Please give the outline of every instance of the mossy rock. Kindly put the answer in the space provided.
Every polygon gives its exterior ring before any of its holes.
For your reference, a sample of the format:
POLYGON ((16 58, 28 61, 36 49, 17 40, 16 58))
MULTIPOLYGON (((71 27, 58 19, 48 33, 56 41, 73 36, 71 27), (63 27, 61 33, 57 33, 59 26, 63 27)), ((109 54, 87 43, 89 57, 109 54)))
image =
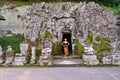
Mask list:
POLYGON ((45 38, 49 38, 51 43, 52 41, 53 43, 53 38, 51 34, 51 33, 46 30, 45 35, 44 33, 45 38))
POLYGON ((86 41, 88 43, 94 42, 93 41, 93 33, 90 31, 88 31, 88 35, 86 41))
POLYGON ((111 42, 111 39, 108 37, 103 38, 99 36, 98 35, 95 39, 100 42, 98 43, 94 43, 93 41, 93 48, 95 49, 97 57, 100 59, 105 55, 111 54, 110 53, 111 49, 111 47, 109 43, 111 42), (107 51, 107 54, 106 53, 107 51))
POLYGON ((112 40, 108 37, 102 38, 104 37, 98 36, 96 36, 95 40, 99 42, 100 43, 97 43, 93 42, 93 34, 90 30, 88 33, 88 35, 86 41, 88 43, 92 43, 93 47, 95 50, 97 56, 100 60, 104 55, 106 55, 110 54, 111 48, 110 44, 109 44, 111 41, 112 40), (106 54, 106 52, 107 52, 107 53, 106 54))
POLYGON ((41 41, 42 40, 40 32, 39 31, 37 42, 36 41, 37 45, 36 44, 37 48, 41 48, 41 44, 42 46, 41 41))
POLYGON ((106 37, 102 39, 107 42, 111 42, 111 39, 109 37, 106 37))
POLYGON ((95 40, 97 41, 101 41, 101 37, 100 36, 96 36, 95 40))

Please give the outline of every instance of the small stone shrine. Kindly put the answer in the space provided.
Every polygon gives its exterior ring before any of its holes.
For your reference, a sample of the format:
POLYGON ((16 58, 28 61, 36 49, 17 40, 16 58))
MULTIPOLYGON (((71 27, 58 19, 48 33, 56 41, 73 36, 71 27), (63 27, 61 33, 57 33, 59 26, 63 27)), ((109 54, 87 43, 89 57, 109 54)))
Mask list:
POLYGON ((53 51, 49 48, 46 48, 42 49, 41 55, 39 60, 38 63, 38 64, 42 66, 45 65, 52 65, 52 64, 51 51, 53 51))
POLYGON ((8 49, 6 51, 6 57, 5 64, 11 64, 13 62, 14 58, 14 51, 11 46, 8 46, 8 49))
POLYGON ((3 53, 1 45, 0 48, 0 64, 3 63, 3 53))
POLYGON ((40 58, 38 62, 39 65, 52 65, 52 60, 51 56, 52 48, 52 44, 48 38, 44 38, 42 47, 41 54, 40 58))
POLYGON ((84 64, 89 65, 98 65, 99 63, 98 59, 97 61, 97 55, 96 57, 95 52, 91 45, 88 45, 84 47, 84 51, 83 58, 84 64))
POLYGON ((12 64, 14 66, 23 66, 24 64, 24 60, 22 54, 16 53, 15 56, 15 58, 12 64))

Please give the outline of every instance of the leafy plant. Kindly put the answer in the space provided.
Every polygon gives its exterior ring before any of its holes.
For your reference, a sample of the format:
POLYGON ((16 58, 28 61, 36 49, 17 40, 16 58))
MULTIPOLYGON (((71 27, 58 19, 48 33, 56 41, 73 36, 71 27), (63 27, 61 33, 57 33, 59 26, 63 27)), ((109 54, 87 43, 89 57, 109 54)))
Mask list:
POLYGON ((58 42, 53 42, 52 45, 52 55, 54 56, 58 55, 62 55, 62 44, 61 46, 62 42, 60 41, 58 42))
POLYGON ((80 55, 80 57, 82 57, 83 51, 84 46, 80 44, 78 40, 74 39, 73 42, 75 45, 76 43, 74 53, 80 55))
POLYGON ((7 49, 7 46, 10 46, 8 45, 12 46, 12 47, 15 52, 16 53, 20 52, 20 43, 24 40, 23 37, 22 37, 18 35, 10 37, 0 37, 0 45, 2 46, 4 53, 5 53, 7 49))

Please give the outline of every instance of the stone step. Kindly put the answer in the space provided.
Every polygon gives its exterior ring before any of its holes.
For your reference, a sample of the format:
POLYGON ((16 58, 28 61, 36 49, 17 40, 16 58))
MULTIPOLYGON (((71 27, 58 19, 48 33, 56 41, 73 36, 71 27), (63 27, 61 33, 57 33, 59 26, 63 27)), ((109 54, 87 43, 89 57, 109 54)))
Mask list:
MULTIPOLYGON (((77 55, 71 55, 73 56, 68 56, 67 59, 79 59, 81 58, 77 55)), ((65 59, 65 57, 63 56, 54 56, 53 59, 65 59)))
POLYGON ((83 63, 82 59, 69 58, 61 58, 57 59, 54 59, 53 62, 53 66, 65 66, 65 65, 69 66, 73 66, 82 65, 83 63))

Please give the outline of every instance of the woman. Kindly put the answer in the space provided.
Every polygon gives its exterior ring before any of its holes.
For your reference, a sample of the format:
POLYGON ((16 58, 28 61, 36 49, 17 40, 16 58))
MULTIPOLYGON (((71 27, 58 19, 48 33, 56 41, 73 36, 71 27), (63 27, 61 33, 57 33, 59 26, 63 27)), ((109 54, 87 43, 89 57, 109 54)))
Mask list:
POLYGON ((69 43, 66 38, 65 38, 62 44, 64 48, 64 57, 67 57, 69 53, 68 49, 69 43))

